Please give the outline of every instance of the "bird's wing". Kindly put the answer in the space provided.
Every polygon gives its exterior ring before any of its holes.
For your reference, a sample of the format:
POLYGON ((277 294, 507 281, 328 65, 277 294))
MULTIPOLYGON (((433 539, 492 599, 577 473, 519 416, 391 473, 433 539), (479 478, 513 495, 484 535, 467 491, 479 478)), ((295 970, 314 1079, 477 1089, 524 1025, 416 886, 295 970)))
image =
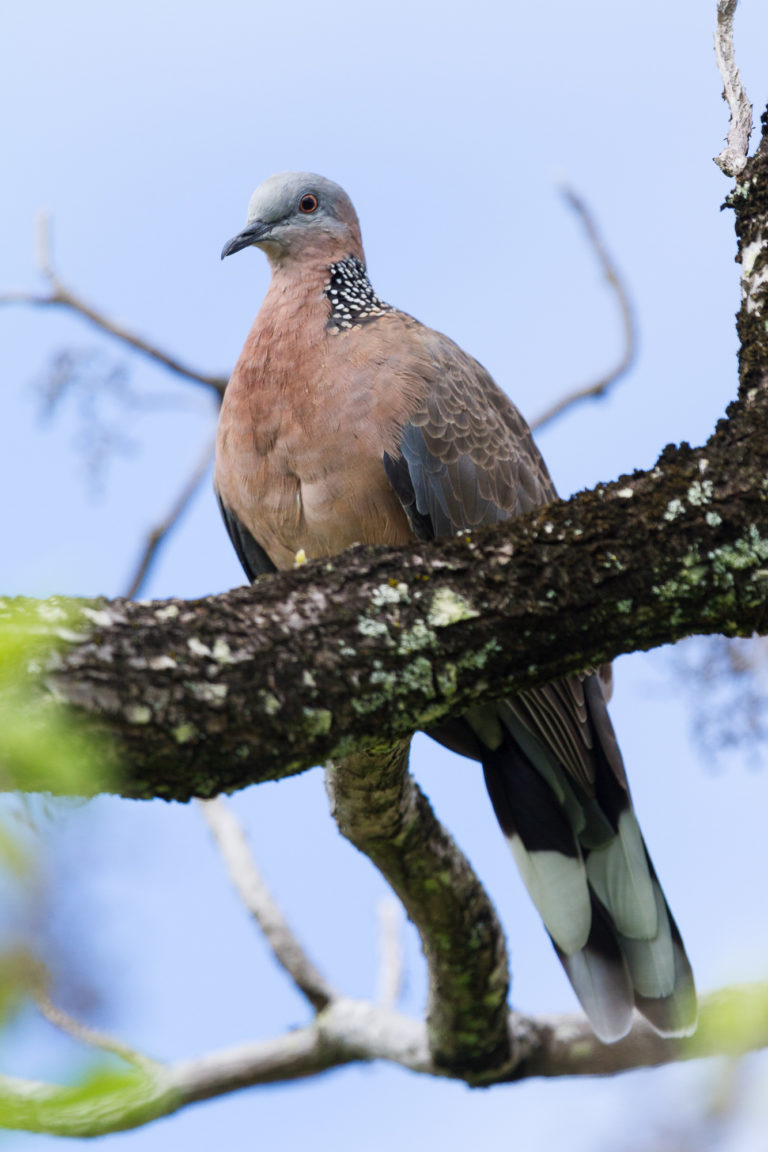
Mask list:
MULTIPOLYGON (((557 498, 555 487, 524 419, 486 370, 449 339, 427 329, 419 329, 426 346, 431 373, 428 388, 411 413, 396 454, 384 456, 386 473, 406 512, 415 535, 422 539, 453 535, 463 530, 492 525, 527 513, 557 498)), ((518 719, 539 739, 556 750, 561 763, 589 794, 594 782, 593 734, 584 698, 583 677, 573 675, 553 684, 522 692, 511 704, 518 719)), ((613 766, 620 779, 625 782, 619 754, 613 766)))
POLYGON ((217 500, 225 526, 236 553, 248 578, 252 582, 260 576, 275 572, 276 568, 264 549, 257 542, 249 531, 242 523, 233 511, 226 507, 219 493, 216 492, 217 500))

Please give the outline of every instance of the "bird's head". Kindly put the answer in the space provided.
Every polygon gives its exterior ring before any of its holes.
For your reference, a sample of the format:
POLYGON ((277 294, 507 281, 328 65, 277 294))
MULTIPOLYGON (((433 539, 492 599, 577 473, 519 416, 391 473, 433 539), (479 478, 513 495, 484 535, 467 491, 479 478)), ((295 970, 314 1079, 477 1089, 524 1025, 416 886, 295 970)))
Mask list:
POLYGON ((364 259, 359 224, 355 210, 348 196, 338 185, 319 175, 301 172, 277 174, 264 181, 255 191, 250 200, 246 225, 243 230, 224 245, 221 255, 222 259, 248 246, 256 246, 264 251, 273 267, 314 256, 326 258, 330 261, 350 255, 364 259))

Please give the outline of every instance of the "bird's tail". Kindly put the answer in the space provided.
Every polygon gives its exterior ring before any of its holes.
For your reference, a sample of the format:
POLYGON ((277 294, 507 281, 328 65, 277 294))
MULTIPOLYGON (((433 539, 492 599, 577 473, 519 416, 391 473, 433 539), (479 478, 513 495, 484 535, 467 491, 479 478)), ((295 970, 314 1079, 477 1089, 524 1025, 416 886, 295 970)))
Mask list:
POLYGON ((522 720, 514 701, 495 708, 497 724, 492 740, 473 716, 472 726, 480 741, 486 784, 498 819, 532 899, 540 913, 558 955, 598 1038, 609 1044, 629 1032, 633 1006, 664 1036, 690 1035, 696 1027, 696 997, 691 969, 680 935, 657 878, 636 819, 615 744, 606 752, 612 733, 601 693, 595 703, 605 711, 592 726, 591 787, 586 787, 563 767, 551 742, 543 743, 522 720))

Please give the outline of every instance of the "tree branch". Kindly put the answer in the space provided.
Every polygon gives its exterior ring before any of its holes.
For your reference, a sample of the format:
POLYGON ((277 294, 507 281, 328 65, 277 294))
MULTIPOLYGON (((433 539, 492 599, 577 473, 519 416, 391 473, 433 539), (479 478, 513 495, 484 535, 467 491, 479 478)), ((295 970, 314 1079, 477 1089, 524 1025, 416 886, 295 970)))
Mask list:
POLYGON ((125 593, 126 598, 131 599, 137 596, 142 589, 157 556, 160 547, 176 527, 196 494, 209 469, 214 453, 214 443, 210 443, 205 449, 198 462, 186 481, 167 514, 149 532, 136 566, 125 593))
POLYGON ((383 897, 377 907, 379 927, 380 960, 375 1001, 380 1007, 387 1009, 395 1009, 400 997, 403 980, 402 913, 401 904, 392 897, 383 897))
MULTIPOLYGON (((39 630, 52 636, 64 627, 65 646, 49 679, 63 699, 75 706, 82 721, 111 735, 123 775, 116 783, 96 764, 94 785, 131 796, 206 797, 401 739, 482 699, 498 698, 564 674, 606 662, 621 652, 648 648, 694 634, 748 635, 766 630, 768 571, 768 437, 768 154, 760 147, 745 169, 745 178, 731 194, 742 265, 742 303, 737 322, 740 344, 739 397, 703 448, 668 447, 650 472, 636 473, 492 530, 397 550, 357 549, 207 600, 161 604, 102 601, 78 608, 75 634, 65 612, 53 603, 39 609, 39 630)), ((56 788, 54 779, 17 781, 25 789, 56 788)))
MULTIPOLYGON (((633 650, 701 631, 743 635, 765 628, 768 569, 768 325, 768 226, 768 155, 764 139, 732 196, 742 269, 739 397, 706 445, 665 450, 655 468, 583 494, 496 530, 397 551, 364 549, 207 600, 159 604, 103 601, 75 608, 76 627, 55 601, 37 607, 41 634, 61 637, 64 647, 48 666, 49 687, 72 706, 83 725, 110 734, 123 775, 116 785, 103 772, 96 786, 117 788, 127 795, 201 796, 290 773, 331 757, 329 784, 339 825, 371 856, 396 888, 420 930, 430 969, 430 1006, 425 1025, 372 1005, 335 997, 307 1027, 275 1039, 172 1065, 135 1067, 95 1097, 71 1088, 0 1078, 0 1113, 5 1126, 72 1135, 94 1135, 124 1129, 236 1088, 295 1079, 355 1061, 388 1060, 421 1073, 492 1084, 534 1075, 603 1074, 724 1051, 743 1052, 768 1045, 766 987, 736 990, 703 1000, 698 1034, 690 1040, 663 1040, 642 1021, 617 1045, 601 1046, 583 1017, 505 1017, 500 936, 473 887, 476 881, 405 771, 405 741, 415 727, 429 727, 443 716, 633 650), (470 908, 487 930, 479 946, 460 917, 470 908), (431 907, 432 889, 441 891, 439 907, 431 907), (427 885, 423 854, 432 856, 427 885), (456 964, 466 965, 463 989, 456 964)), ((41 776, 25 788, 53 786, 41 776)))
MULTIPOLYGON (((465 1073, 453 1072, 431 1061, 425 1024, 368 1003, 342 998, 329 1005, 306 1027, 275 1038, 210 1053, 197 1059, 138 1069, 104 1087, 97 1100, 71 1088, 0 1076, 0 1115, 4 1127, 74 1137, 93 1137, 133 1128, 155 1118, 171 1114, 192 1103, 215 1098, 243 1088, 295 1081, 355 1062, 385 1060, 423 1075, 470 1079, 465 1073)), ((513 1013, 508 1018, 510 1048, 517 1054, 514 1065, 502 1069, 486 1083, 501 1083, 533 1076, 609 1075, 636 1068, 657 1066, 668 1062, 725 1054, 737 1055, 768 1046, 768 985, 754 985, 722 991, 702 999, 698 1034, 687 1040, 664 1040, 639 1016, 628 1036, 612 1046, 599 1043, 583 1017, 571 1015, 530 1018, 513 1013)))
POLYGON ((726 146, 714 160, 725 174, 737 178, 747 164, 749 139, 752 131, 752 106, 745 91, 735 59, 733 40, 733 22, 738 0, 717 0, 717 24, 714 38, 716 59, 724 87, 723 97, 729 105, 730 121, 726 146))
POLYGON ((337 994, 315 967, 292 931, 261 876, 248 846, 243 828, 222 796, 212 800, 200 802, 201 810, 223 857, 233 884, 245 906, 259 925, 277 961, 292 979, 298 989, 318 1012, 337 998, 337 994))
POLYGON ((40 991, 35 995, 35 1003, 40 1013, 51 1025, 79 1042, 114 1056, 125 1062, 143 1069, 153 1070, 160 1066, 155 1061, 105 1033, 90 1028, 74 1018, 52 1002, 47 993, 40 991))
MULTIPOLYGON (((746 359, 746 393, 704 448, 667 449, 653 470, 626 477, 492 530, 398 550, 357 548, 331 561, 312 563, 219 596, 191 602, 145 603, 119 601, 75 605, 76 628, 55 602, 39 608, 39 629, 52 637, 63 627, 65 644, 50 678, 60 695, 113 740, 123 768, 120 782, 110 782, 97 764, 94 788, 115 788, 127 796, 204 797, 293 773, 373 744, 398 740, 482 699, 497 698, 563 674, 608 661, 621 652, 648 648, 696 633, 748 634, 765 629, 768 568, 768 444, 762 430, 768 415, 768 394, 746 359)), ((757 339, 765 340, 759 311, 746 317, 757 339)), ((26 789, 57 787, 51 779, 17 781, 26 789)))
POLYGON ((47 217, 42 217, 40 223, 39 246, 39 267, 50 286, 50 292, 44 295, 20 291, 0 293, 0 304, 19 304, 37 307, 62 307, 70 310, 103 332, 178 376, 211 389, 221 398, 229 377, 198 372, 175 357, 116 322, 78 296, 61 281, 53 266, 50 253, 49 223, 47 217))
POLYGON ((511 1057, 507 1027, 508 961, 502 932, 493 906, 460 850, 435 817, 428 802, 408 772, 408 740, 387 748, 378 747, 331 764, 325 776, 333 814, 342 833, 374 863, 394 889, 419 933, 429 972, 427 1023, 430 1052, 436 1066, 480 1079, 509 1064, 511 1057))
POLYGON ((561 189, 564 198, 580 219, 590 244, 614 293, 620 310, 623 346, 621 353, 614 367, 595 381, 567 393, 533 420, 531 424, 532 430, 538 430, 584 400, 602 398, 632 366, 636 353, 636 332, 633 310, 626 287, 599 233, 594 217, 584 200, 568 186, 561 189))

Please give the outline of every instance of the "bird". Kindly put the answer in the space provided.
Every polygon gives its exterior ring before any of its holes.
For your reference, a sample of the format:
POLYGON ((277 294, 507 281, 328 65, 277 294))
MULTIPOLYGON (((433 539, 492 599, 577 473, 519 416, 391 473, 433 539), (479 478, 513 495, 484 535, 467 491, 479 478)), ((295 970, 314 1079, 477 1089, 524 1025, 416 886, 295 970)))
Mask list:
MULTIPOLYGON (((223 396, 217 434, 214 485, 226 529, 248 579, 293 567, 296 557, 328 558, 355 544, 398 546, 452 535, 519 517, 558 498, 550 474, 521 414, 484 368, 453 341, 379 298, 368 276, 358 218, 350 198, 335 182, 311 172, 287 172, 268 177, 251 195, 245 227, 222 247, 221 259, 253 245, 267 255, 272 279, 223 396)), ((429 736, 481 764, 491 804, 526 887, 597 1038, 613 1043, 630 1031, 634 1007, 664 1036, 691 1035, 698 1011, 691 967, 640 831, 607 705, 606 678, 596 669, 527 690, 505 700, 476 706, 427 730, 429 736)))

